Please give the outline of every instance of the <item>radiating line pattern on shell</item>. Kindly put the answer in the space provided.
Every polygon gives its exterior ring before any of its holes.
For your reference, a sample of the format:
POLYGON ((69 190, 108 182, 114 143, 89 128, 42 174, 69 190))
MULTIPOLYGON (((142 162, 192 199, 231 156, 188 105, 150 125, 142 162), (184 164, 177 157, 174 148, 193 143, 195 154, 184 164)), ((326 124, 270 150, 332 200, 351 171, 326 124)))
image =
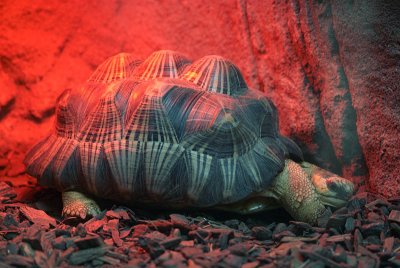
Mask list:
POLYGON ((121 53, 108 59, 98 67, 89 79, 80 87, 64 91, 58 100, 54 130, 31 150, 26 158, 28 172, 39 179, 40 184, 54 187, 60 190, 81 190, 105 198, 136 202, 149 202, 160 201, 166 205, 183 204, 197 206, 208 206, 234 202, 266 188, 283 168, 289 154, 301 157, 300 149, 290 140, 279 135, 276 108, 262 93, 248 88, 240 71, 232 62, 220 56, 207 56, 193 62, 183 55, 174 51, 162 50, 154 53, 142 61, 127 53, 121 53))

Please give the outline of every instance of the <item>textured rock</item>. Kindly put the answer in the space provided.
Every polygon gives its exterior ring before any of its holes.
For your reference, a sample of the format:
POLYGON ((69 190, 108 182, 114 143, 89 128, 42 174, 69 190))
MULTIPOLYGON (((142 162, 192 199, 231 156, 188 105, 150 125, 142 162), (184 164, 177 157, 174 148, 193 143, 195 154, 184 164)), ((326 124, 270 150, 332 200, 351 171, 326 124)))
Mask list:
POLYGON ((400 160, 400 85, 399 81, 400 75, 399 63, 400 59, 400 19, 398 15, 400 11, 400 3, 389 1, 373 1, 368 4, 354 3, 346 0, 346 4, 333 4, 334 15, 334 23, 337 33, 341 60, 346 68, 351 96, 357 113, 357 129, 360 141, 369 171, 369 185, 372 190, 389 196, 400 195, 400 168, 398 164, 400 160))
POLYGON ((0 88, 2 93, 0 96, 0 119, 5 116, 11 111, 12 107, 15 102, 16 94, 16 90, 10 78, 3 73, 0 73, 0 88))
POLYGON ((308 160, 345 176, 361 185, 365 183, 374 191, 390 196, 400 195, 399 176, 400 113, 399 74, 400 50, 398 42, 400 33, 399 4, 385 0, 307 1, 303 0, 283 1, 225 1, 205 4, 201 1, 94 1, 41 1, 1 1, 0 6, 0 114, 0 158, 14 151, 22 153, 49 130, 53 122, 54 102, 63 89, 75 87, 88 78, 96 66, 108 57, 122 51, 130 52, 142 58, 159 49, 170 49, 180 51, 195 59, 208 54, 219 54, 234 61, 244 74, 249 85, 262 91, 275 102, 280 113, 280 127, 282 132, 295 140, 303 149, 308 160))

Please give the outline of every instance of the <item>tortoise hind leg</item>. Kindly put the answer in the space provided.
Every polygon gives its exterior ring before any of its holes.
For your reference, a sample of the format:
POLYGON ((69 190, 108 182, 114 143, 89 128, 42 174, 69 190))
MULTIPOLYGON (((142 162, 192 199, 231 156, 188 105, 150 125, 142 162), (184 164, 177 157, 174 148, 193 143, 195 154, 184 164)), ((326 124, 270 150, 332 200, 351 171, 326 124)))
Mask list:
POLYGON ((79 192, 73 191, 67 191, 62 193, 63 209, 61 214, 65 217, 79 217, 84 219, 88 216, 95 216, 100 213, 100 209, 96 202, 85 195, 79 192))

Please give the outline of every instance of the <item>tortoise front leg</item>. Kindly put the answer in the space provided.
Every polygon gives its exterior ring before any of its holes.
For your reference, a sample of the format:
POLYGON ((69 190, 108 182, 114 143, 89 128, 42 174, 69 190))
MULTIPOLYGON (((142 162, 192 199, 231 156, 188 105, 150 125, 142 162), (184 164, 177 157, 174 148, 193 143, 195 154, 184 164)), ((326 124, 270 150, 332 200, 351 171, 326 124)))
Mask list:
POLYGON ((95 216, 100 213, 100 209, 96 202, 85 195, 79 192, 73 191, 62 192, 63 209, 61 214, 65 217, 79 217, 85 219, 88 215, 95 216))

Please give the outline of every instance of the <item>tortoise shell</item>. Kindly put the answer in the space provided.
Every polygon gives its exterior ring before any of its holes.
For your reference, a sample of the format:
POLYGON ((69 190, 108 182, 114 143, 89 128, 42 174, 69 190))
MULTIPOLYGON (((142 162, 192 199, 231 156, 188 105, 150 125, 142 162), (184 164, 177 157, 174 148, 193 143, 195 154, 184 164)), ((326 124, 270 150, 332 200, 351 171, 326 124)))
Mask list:
POLYGON ((184 56, 176 52, 164 50, 155 52, 142 62, 124 52, 110 58, 100 65, 86 83, 77 89, 64 91, 58 99, 54 130, 27 153, 26 162, 28 173, 38 178, 40 184, 56 188, 61 191, 76 190, 102 197, 127 202, 149 202, 157 204, 174 205, 208 206, 235 202, 267 188, 278 173, 283 170, 285 158, 292 157, 302 159, 301 151, 293 141, 279 134, 277 112, 272 102, 261 93, 248 88, 238 68, 231 62, 219 56, 206 56, 192 63, 184 56))

